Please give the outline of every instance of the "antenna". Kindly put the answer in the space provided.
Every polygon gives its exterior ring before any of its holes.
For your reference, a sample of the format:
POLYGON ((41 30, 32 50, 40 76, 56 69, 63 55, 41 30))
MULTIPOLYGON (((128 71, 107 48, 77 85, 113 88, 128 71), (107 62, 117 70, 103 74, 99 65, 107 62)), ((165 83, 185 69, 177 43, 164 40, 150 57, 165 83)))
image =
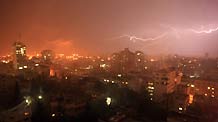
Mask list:
POLYGON ((21 41, 22 34, 20 32, 18 35, 18 41, 21 41))

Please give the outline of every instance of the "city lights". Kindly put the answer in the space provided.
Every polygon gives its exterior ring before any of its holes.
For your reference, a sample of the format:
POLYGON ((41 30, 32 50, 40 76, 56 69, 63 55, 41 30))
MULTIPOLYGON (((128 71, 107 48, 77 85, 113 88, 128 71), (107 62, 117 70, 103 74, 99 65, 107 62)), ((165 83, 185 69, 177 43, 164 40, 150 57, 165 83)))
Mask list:
POLYGON ((54 113, 50 116, 55 117, 55 114, 54 113))
POLYGON ((119 77, 122 77, 122 75, 120 74, 116 75, 119 77))
POLYGON ((156 61, 154 59, 150 59, 151 63, 152 62, 156 61))
POLYGON ((62 121, 73 122, 79 121, 90 122, 135 122, 139 121, 164 122, 178 122, 182 121, 187 122, 210 122, 218 120, 218 17, 218 0, 193 0, 187 1, 175 0, 171 1, 157 0, 143 0, 139 1, 133 0, 92 0, 75 1, 73 0, 50 0, 46 1, 38 0, 33 1, 29 0, 24 0, 13 2, 7 0, 3 1, 0 0, 0 13, 1 17, 0 22, 1 41, 0 48, 0 99, 0 122, 45 122, 58 122, 62 121))
POLYGON ((193 99, 194 97, 191 93, 189 96, 189 104, 192 104, 193 103, 193 99))
POLYGON ((30 114, 28 112, 24 112, 25 117, 26 116, 30 114))
POLYGON ((19 67, 20 70, 24 69, 22 68, 24 67, 19 67))
POLYGON ((181 107, 178 108, 180 112, 181 111, 184 109, 181 107))
POLYGON ((25 103, 28 105, 30 105, 32 102, 30 96, 25 96, 24 99, 25 99, 25 103))
POLYGON ((148 86, 148 89, 152 89, 153 91, 154 87, 148 86))
POLYGON ((106 99, 106 103, 109 107, 111 105, 112 99, 111 97, 107 97, 106 99))
POLYGON ((106 66, 106 64, 100 64, 100 66, 101 68, 105 68, 106 66))
POLYGON ((42 95, 39 95, 38 98, 39 100, 43 99, 42 95))

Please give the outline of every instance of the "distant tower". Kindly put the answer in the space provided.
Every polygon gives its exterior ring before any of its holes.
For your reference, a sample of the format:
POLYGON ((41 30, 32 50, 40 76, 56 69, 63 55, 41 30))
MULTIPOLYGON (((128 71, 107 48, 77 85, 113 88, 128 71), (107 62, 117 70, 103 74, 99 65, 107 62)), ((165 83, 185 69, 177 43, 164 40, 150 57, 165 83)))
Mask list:
POLYGON ((13 46, 13 59, 14 67, 17 71, 17 69, 21 70, 25 68, 27 68, 26 61, 26 45, 18 41, 14 43, 13 46))

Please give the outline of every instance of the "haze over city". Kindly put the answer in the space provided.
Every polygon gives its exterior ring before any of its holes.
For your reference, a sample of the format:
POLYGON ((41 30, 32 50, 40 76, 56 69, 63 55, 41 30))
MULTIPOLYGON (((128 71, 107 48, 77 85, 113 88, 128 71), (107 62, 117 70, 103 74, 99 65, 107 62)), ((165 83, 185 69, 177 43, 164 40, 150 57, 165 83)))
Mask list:
POLYGON ((218 18, 217 14, 218 10, 218 0, 0 0, 0 105, 0 122, 218 122, 218 47, 218 18))
POLYGON ((25 43, 28 48, 28 54, 33 54, 44 49, 51 49, 58 53, 73 54, 71 53, 90 54, 99 54, 110 53, 128 47, 133 50, 140 50, 147 54, 171 54, 194 55, 199 55, 203 56, 207 51, 212 56, 217 56, 218 50, 217 46, 218 44, 218 22, 217 24, 218 18, 217 14, 218 8, 218 1, 198 0, 186 0, 182 1, 178 0, 121 0, 112 0, 108 1, 104 0, 92 0, 88 1, 82 0, 30 0, 15 0, 11 1, 3 0, 0 3, 0 34, 0 49, 1 47, 0 55, 10 54, 12 45, 15 41, 19 40, 25 43))

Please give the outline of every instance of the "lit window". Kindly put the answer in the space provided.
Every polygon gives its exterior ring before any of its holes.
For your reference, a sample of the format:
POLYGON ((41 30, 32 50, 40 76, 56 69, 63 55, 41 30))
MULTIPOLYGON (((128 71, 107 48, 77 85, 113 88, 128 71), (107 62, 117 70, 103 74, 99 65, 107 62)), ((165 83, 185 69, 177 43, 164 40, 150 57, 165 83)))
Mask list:
POLYGON ((101 68, 105 68, 106 66, 106 64, 100 64, 100 66, 101 68))
POLYGON ((123 75, 119 74, 116 76, 120 77, 123 75))
POLYGON ((20 70, 24 69, 22 68, 24 67, 19 67, 20 70))
POLYGON ((55 114, 52 114, 52 117, 55 117, 55 114))
POLYGON ((153 91, 154 87, 148 86, 148 89, 152 89, 153 91))

